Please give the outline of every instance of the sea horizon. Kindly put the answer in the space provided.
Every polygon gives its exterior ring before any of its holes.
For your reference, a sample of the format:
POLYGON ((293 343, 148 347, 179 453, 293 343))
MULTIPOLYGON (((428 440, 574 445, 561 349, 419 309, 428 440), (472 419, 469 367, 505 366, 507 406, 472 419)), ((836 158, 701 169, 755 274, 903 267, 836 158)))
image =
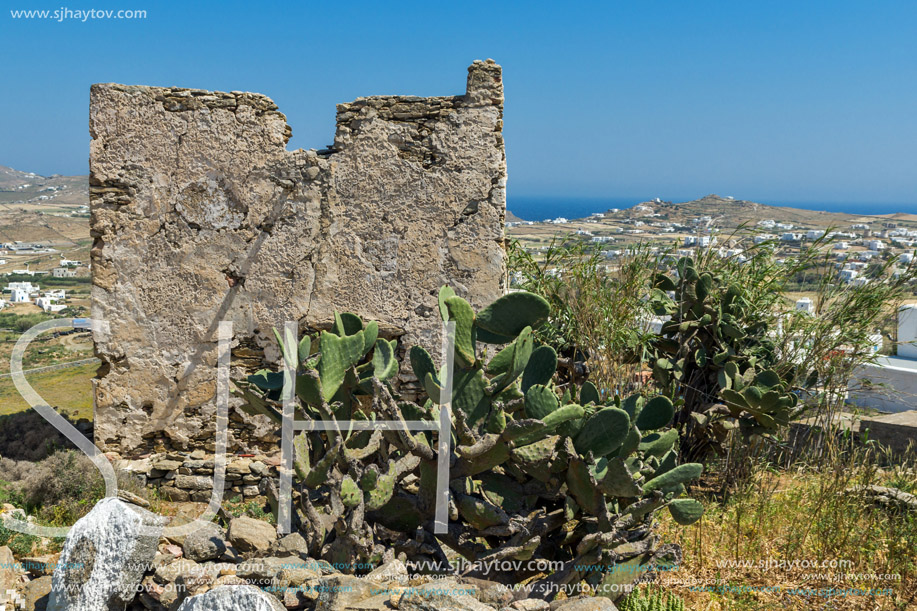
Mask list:
MULTIPOLYGON (((507 209, 520 218, 527 221, 542 221, 559 217, 571 219, 588 217, 593 213, 604 212, 612 208, 626 209, 651 200, 655 197, 616 197, 598 198, 551 196, 540 197, 507 195, 507 209)), ((868 216, 902 213, 917 214, 917 203, 908 204, 864 202, 810 202, 768 201, 756 201, 762 205, 868 216)), ((676 198, 662 197, 663 201, 684 202, 693 201, 703 196, 676 198)))

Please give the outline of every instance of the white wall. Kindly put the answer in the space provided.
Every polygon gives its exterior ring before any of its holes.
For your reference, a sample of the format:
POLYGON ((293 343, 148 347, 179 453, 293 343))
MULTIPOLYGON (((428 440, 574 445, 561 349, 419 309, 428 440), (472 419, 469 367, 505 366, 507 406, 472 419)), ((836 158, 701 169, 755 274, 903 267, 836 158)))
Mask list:
POLYGON ((917 305, 912 304, 903 306, 899 309, 898 316, 898 342, 897 353, 899 357, 913 359, 917 359, 917 305))
POLYGON ((847 402, 858 407, 871 408, 886 412, 900 412, 910 410, 917 410, 917 370, 895 367, 882 367, 871 365, 863 365, 856 370, 850 382, 847 402), (863 378, 869 380, 873 385, 870 390, 865 390, 862 383, 863 378))

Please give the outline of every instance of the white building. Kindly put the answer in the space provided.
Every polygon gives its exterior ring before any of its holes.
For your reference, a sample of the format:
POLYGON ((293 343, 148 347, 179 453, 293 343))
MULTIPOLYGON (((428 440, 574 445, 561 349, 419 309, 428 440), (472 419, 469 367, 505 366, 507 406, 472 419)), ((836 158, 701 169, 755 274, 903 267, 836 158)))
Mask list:
POLYGON ((873 251, 879 251, 885 249, 885 243, 879 240, 867 240, 866 245, 867 249, 873 251))
POLYGON ((34 285, 30 282, 26 281, 19 281, 15 282, 10 282, 4 290, 5 291, 21 290, 30 293, 37 293, 40 289, 39 285, 34 285))
POLYGON ((808 230, 806 233, 806 239, 812 240, 816 240, 821 238, 826 235, 824 230, 808 230))
POLYGON ((917 409, 917 303, 900 307, 898 314, 898 337, 897 356, 887 357, 878 357, 874 363, 859 367, 854 373, 849 386, 848 402, 857 406, 875 409, 886 412, 900 412, 917 409))
POLYGON ((839 279, 844 282, 849 283, 858 277, 859 273, 856 269, 842 269, 839 274, 839 279))
POLYGON ((904 358, 917 359, 917 304, 912 304, 903 306, 899 309, 898 316, 898 356, 904 358))
POLYGON ((760 234, 754 236, 753 240, 754 244, 760 244, 767 241, 772 241, 777 239, 777 236, 770 234, 760 234))
POLYGON ((50 313, 58 312, 64 309, 66 306, 62 304, 55 303, 55 299, 45 296, 37 298, 35 304, 47 312, 52 312, 50 313))
MULTIPOLYGON (((59 278, 72 277, 76 277, 76 269, 71 267, 57 267, 52 269, 52 276, 59 278)), ((508 223, 507 226, 513 225, 508 223)))
POLYGON ((31 301, 29 292, 25 290, 21 289, 12 289, 10 303, 30 303, 31 301))
POLYGON ((801 234, 789 232, 782 234, 780 240, 786 242, 790 242, 799 241, 801 238, 801 234))
POLYGON ((813 315, 815 312, 815 306, 811 299, 807 297, 804 297, 797 300, 795 304, 795 310, 808 314, 813 315))
POLYGON ((686 236, 684 240, 684 246, 690 246, 709 247, 713 242, 710 236, 686 236))
POLYGON ((883 345, 883 335, 880 333, 869 334, 868 338, 871 344, 870 349, 873 354, 877 353, 882 349, 883 345))
POLYGON ((35 271, 27 268, 25 269, 16 269, 12 270, 12 274, 17 275, 24 275, 33 276, 42 275, 46 275, 49 273, 46 271, 35 271))
POLYGON ((841 241, 834 244, 834 249, 843 250, 849 249, 849 243, 845 241, 841 241))

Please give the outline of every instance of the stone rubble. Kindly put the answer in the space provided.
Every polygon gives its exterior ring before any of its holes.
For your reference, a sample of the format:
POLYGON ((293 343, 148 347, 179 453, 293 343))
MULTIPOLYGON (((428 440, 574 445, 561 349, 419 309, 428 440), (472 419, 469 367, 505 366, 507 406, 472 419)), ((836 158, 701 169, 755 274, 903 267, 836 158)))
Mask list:
MULTIPOLYGON (((271 524, 245 517, 232 518, 226 530, 215 524, 185 536, 181 547, 164 538, 143 556, 146 560, 137 565, 147 570, 100 585, 90 569, 87 584, 94 588, 93 604, 71 600, 68 607, 49 600, 52 589, 55 593, 80 581, 71 573, 55 570, 55 576, 30 577, 27 573, 2 569, 13 564, 13 554, 0 546, 0 585, 9 584, 25 602, 28 611, 58 609, 93 610, 124 608, 128 611, 248 611, 260 609, 267 611, 452 611, 615 611, 616 607, 609 599, 588 596, 550 602, 534 599, 514 600, 512 588, 482 579, 411 575, 404 562, 394 557, 363 576, 340 573, 328 563, 309 558, 304 539, 297 532, 278 539, 271 524), (258 532, 258 551, 244 554, 234 546, 255 537, 258 532), (121 599, 117 595, 129 581, 134 598, 121 599), (244 538, 233 538, 233 533, 244 533, 244 538)), ((135 557, 119 538, 126 511, 142 511, 112 499, 105 499, 90 513, 94 540, 98 542, 93 559, 135 557), (113 513, 123 517, 100 523, 100 518, 113 513)), ((74 558, 74 550, 89 530, 84 526, 74 530, 61 555, 62 561, 74 558)), ((43 561, 53 565, 59 560, 54 555, 43 557, 43 561)))

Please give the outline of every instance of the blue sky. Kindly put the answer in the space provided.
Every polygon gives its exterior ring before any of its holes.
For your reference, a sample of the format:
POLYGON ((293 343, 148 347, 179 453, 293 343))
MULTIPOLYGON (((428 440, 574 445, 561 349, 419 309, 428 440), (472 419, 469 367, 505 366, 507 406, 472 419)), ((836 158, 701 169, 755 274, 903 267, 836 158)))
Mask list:
POLYGON ((514 2, 232 2, 167 3, 144 0, 60 0, 56 3, 7 0, 0 18, 0 49, 4 92, 0 99, 0 164, 45 174, 88 172, 88 89, 93 81, 258 91, 275 99, 294 130, 290 148, 319 148, 333 141, 335 103, 370 94, 446 95, 463 93, 466 67, 474 59, 491 57, 503 65, 506 92, 505 123, 510 197, 535 196, 694 198, 712 192, 761 201, 883 202, 917 212, 917 2, 630 2, 564 3, 514 2), (147 19, 70 21, 12 19, 9 9, 145 9, 147 19))

